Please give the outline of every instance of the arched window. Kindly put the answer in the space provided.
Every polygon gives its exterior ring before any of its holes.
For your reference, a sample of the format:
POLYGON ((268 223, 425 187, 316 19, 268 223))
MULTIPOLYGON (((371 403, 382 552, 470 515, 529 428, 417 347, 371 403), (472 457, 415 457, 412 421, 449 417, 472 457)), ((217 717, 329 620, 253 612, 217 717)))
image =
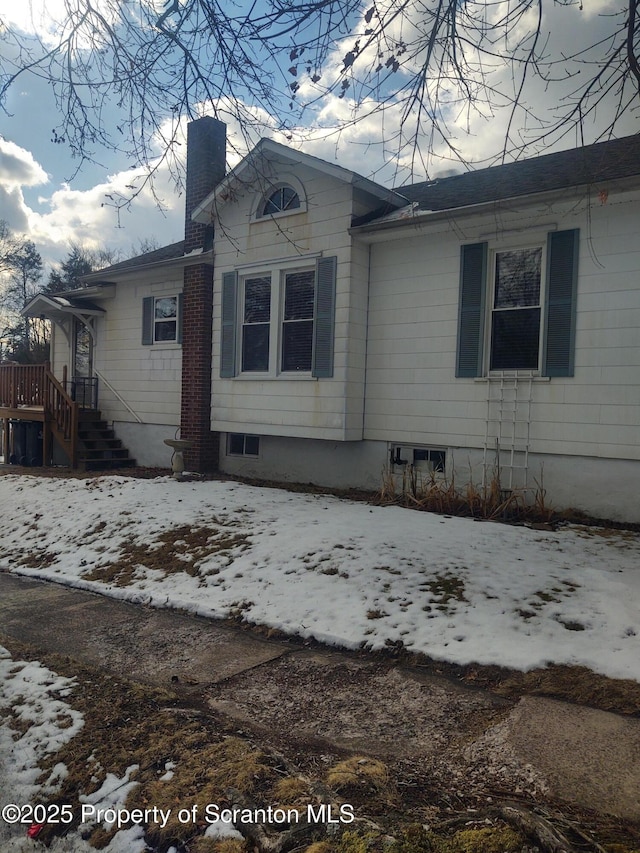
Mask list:
POLYGON ((261 216, 267 216, 295 210, 301 208, 300 198, 299 194, 289 185, 284 185, 272 191, 267 195, 261 211, 261 216))

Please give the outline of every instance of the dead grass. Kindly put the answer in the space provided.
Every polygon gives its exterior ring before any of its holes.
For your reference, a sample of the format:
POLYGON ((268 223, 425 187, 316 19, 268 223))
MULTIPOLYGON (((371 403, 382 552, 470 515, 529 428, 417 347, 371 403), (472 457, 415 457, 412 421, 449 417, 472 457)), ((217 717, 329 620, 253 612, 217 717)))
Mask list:
MULTIPOLYGON (((337 762, 326 772, 316 757, 311 759, 306 778, 283 758, 235 731, 238 726, 195 708, 184 708, 173 693, 128 682, 60 656, 44 654, 2 635, 1 642, 17 659, 38 660, 63 676, 75 677, 76 685, 66 701, 83 714, 85 726, 64 748, 41 763, 43 781, 59 761, 64 763, 69 771, 53 801, 72 804, 79 815, 78 793, 90 793, 100 787, 108 772, 121 778, 132 763, 140 766, 133 779, 140 784, 131 793, 125 806, 169 808, 174 816, 178 809, 214 802, 229 806, 228 789, 235 789, 259 807, 271 804, 305 809, 307 802, 316 802, 313 791, 335 792, 335 802, 353 802, 356 813, 376 821, 378 828, 352 832, 350 827, 307 848, 308 853, 504 853, 517 849, 503 826, 467 826, 448 829, 436 824, 428 836, 411 830, 411 823, 423 823, 427 812, 447 821, 452 816, 451 803, 459 797, 460 780, 452 780, 452 788, 407 785, 390 767, 372 756, 353 756, 337 762), (161 781, 171 761, 174 777, 161 781)), ((172 846, 197 853, 246 853, 246 843, 202 837, 207 825, 179 824, 173 819, 165 829, 149 826, 146 839, 152 849, 165 850, 172 846)), ((629 835, 629 826, 620 822, 598 823, 598 835, 607 853, 637 853, 639 833, 629 835)), ((89 839, 95 847, 106 846, 113 835, 98 827, 89 839)), ((49 845, 59 827, 46 827, 39 840, 49 845)), ((13 722, 22 732, 26 727, 13 713, 13 722)), ((544 689, 544 684, 531 685, 531 693, 544 689)), ((567 666, 567 678, 577 670, 567 666)), ((585 681, 594 674, 584 669, 585 681)), ((603 688, 612 681, 602 678, 603 688)))
POLYGON ((287 777, 278 781, 274 787, 273 792, 276 802, 282 805, 293 806, 301 802, 310 802, 312 798, 307 781, 301 778, 291 777, 287 777))
POLYGON ((31 548, 28 553, 21 557, 17 562, 17 565, 32 569, 38 569, 47 568, 57 561, 57 556, 53 553, 35 548, 31 548))
POLYGON ((390 776, 386 765, 375 759, 363 756, 354 756, 336 764, 327 772, 327 784, 340 793, 344 794, 355 789, 386 793, 391 793, 390 776))
MULTIPOLYGON (((140 568, 161 572, 165 577, 182 571, 193 577, 203 575, 203 562, 214 555, 222 559, 223 565, 229 565, 233 560, 233 554, 250 547, 250 540, 247 534, 227 531, 226 526, 199 526, 184 525, 161 532, 152 543, 124 542, 120 557, 84 573, 82 578, 113 584, 122 588, 131 584, 140 568)), ((212 568, 206 574, 214 574, 220 569, 212 568)))
POLYGON ((431 594, 433 603, 437 609, 447 613, 450 612, 450 602, 466 602, 464 581, 455 575, 436 575, 435 578, 425 583, 425 587, 431 594))
POLYGON ((637 681, 607 678, 583 667, 573 666, 553 665, 546 668, 524 673, 516 672, 511 674, 494 687, 495 692, 505 696, 524 695, 540 695, 563 700, 608 711, 640 717, 640 685, 637 681))
MULTIPOLYGON (((98 789, 109 772, 121 778, 132 764, 140 765, 133 777, 139 784, 129 795, 126 806, 170 808, 172 817, 166 829, 150 825, 147 838, 153 844, 181 843, 203 831, 203 827, 179 824, 176 817, 178 809, 198 803, 201 813, 208 802, 224 802, 228 788, 234 788, 257 799, 279 779, 274 770, 276 762, 247 740, 231 735, 213 718, 179 707, 177 697, 172 693, 126 681, 90 669, 57 655, 43 655, 3 637, 3 645, 22 659, 38 659, 62 675, 76 676, 76 686, 65 700, 84 715, 85 726, 59 751, 41 762, 41 781, 45 780, 58 762, 64 762, 68 771, 54 800, 59 803, 73 803, 75 814, 79 814, 78 793, 88 794, 98 789), (173 779, 160 781, 168 761, 176 765, 173 779)), ((89 840, 98 849, 108 843, 113 834, 98 827, 89 840)), ((39 839, 49 844, 55 831, 55 827, 46 827, 39 839)), ((26 725, 13 714, 16 733, 24 733, 26 725)))
POLYGON ((425 479, 412 465, 406 465, 400 478, 387 468, 383 473, 383 479, 378 502, 384 505, 394 504, 436 513, 493 520, 549 522, 554 518, 554 510, 548 507, 545 500, 546 492, 541 484, 537 484, 532 493, 521 489, 505 489, 500 482, 499 473, 494 474, 490 482, 480 487, 470 481, 461 488, 454 479, 439 478, 434 472, 425 479))

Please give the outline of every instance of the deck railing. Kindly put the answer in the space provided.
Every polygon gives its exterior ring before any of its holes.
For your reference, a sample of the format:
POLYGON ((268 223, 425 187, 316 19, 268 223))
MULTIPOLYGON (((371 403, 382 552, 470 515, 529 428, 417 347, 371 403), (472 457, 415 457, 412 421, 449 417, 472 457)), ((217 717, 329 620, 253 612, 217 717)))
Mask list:
POLYGON ((62 442, 68 454, 72 469, 77 467, 78 419, 78 404, 71 398, 62 385, 47 367, 45 375, 46 382, 45 391, 45 411, 47 418, 51 419, 51 427, 58 440, 62 442))
POLYGON ((0 365, 0 406, 7 408, 37 407, 44 405, 44 399, 45 375, 48 369, 48 364, 24 365, 0 365))
MULTIPOLYGON (((78 404, 73 400, 53 374, 48 363, 37 365, 0 365, 0 408, 20 410, 26 407, 38 407, 43 409, 45 422, 45 443, 47 444, 47 426, 66 450, 72 468, 77 467, 78 439, 78 404)), ((29 420, 26 410, 23 419, 29 420)))

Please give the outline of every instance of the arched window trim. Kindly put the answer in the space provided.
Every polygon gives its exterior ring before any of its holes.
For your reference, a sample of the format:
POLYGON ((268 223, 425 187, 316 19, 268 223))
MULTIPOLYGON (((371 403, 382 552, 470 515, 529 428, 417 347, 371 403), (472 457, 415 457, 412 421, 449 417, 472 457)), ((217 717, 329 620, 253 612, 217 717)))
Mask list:
POLYGON ((289 216, 301 213, 307 210, 306 196, 301 182, 293 176, 286 176, 284 179, 273 183, 258 197, 255 208, 253 218, 256 220, 264 220, 289 216), (267 203, 274 193, 285 188, 289 188, 296 194, 299 200, 299 206, 272 213, 263 213, 264 209, 267 203))

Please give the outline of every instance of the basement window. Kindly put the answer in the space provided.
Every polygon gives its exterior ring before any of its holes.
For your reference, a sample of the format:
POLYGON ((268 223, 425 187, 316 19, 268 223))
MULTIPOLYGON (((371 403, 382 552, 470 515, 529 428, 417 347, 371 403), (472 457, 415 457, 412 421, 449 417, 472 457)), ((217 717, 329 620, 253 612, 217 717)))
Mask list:
POLYGON ((438 449, 413 448, 413 465, 417 468, 425 468, 432 472, 445 473, 446 463, 446 451, 438 449))
POLYGON ((405 446, 391 444, 390 449, 390 464, 396 473, 403 470, 409 465, 418 471, 442 474, 446 473, 446 449, 405 446))
POLYGON ((260 440, 259 436, 254 435, 230 433, 227 440, 227 455, 234 456, 251 456, 255 457, 259 456, 260 446, 260 440))

